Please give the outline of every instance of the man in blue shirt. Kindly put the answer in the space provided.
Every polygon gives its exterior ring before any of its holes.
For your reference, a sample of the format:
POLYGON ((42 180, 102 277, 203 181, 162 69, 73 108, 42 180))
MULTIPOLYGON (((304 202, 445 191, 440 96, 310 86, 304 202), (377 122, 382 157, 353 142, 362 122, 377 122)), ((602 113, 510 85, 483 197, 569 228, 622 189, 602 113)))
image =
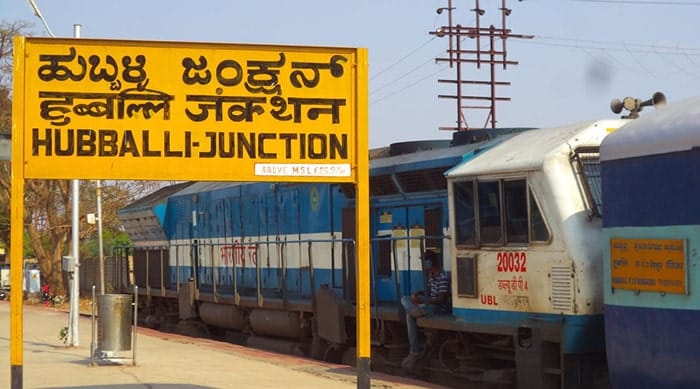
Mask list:
POLYGON ((440 265, 437 254, 432 251, 426 251, 423 256, 424 264, 423 268, 427 269, 427 295, 421 290, 415 292, 410 296, 405 296, 401 298, 401 302, 405 309, 406 313, 406 321, 409 344, 409 354, 402 362, 402 368, 408 370, 412 369, 416 362, 420 359, 422 351, 418 339, 416 318, 424 316, 429 316, 437 314, 450 312, 450 280, 446 273, 442 271, 440 265))

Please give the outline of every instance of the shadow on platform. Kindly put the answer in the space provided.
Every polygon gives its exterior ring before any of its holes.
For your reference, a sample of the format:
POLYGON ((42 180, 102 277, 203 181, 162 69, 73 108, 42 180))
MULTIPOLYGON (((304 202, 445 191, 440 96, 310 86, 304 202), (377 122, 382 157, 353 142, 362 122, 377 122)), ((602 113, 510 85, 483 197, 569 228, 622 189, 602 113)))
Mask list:
POLYGON ((147 383, 136 383, 134 384, 126 384, 104 385, 71 386, 67 387, 63 386, 59 387, 50 387, 44 389, 115 389, 126 389, 147 387, 150 389, 217 389, 213 387, 197 385, 185 384, 169 384, 147 383))

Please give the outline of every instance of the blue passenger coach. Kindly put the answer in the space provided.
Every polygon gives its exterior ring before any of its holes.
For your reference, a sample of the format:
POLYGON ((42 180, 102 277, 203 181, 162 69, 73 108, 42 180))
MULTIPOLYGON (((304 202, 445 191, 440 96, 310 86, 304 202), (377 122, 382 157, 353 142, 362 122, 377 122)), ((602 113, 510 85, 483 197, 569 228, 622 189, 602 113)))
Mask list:
POLYGON ((700 388, 700 355, 698 348, 700 335, 700 219, 700 98, 693 98, 645 115, 608 136, 601 145, 601 154, 604 215, 604 288, 606 349, 611 380, 615 388, 700 388))

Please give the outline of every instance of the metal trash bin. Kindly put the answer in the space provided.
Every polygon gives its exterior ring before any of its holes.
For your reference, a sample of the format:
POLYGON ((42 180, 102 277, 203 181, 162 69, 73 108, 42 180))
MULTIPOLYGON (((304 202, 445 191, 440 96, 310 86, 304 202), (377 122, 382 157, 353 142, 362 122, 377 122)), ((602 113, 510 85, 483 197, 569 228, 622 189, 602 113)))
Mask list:
POLYGON ((104 294, 98 296, 98 340, 97 349, 101 351, 122 351, 131 350, 132 326, 133 321, 132 314, 132 308, 133 296, 126 294, 104 294))

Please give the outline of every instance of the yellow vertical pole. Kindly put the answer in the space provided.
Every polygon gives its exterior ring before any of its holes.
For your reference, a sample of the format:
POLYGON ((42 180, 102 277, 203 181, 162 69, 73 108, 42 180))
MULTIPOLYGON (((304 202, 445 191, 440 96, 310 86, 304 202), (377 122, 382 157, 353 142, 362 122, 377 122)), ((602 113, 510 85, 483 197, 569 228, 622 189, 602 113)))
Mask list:
POLYGON ((12 115, 11 172, 10 242, 10 283, 11 287, 10 296, 10 341, 11 389, 21 389, 23 385, 23 292, 22 284, 23 258, 24 176, 23 172, 24 104, 24 67, 25 41, 23 37, 15 37, 14 41, 13 108, 12 115))
POLYGON ((368 58, 367 49, 357 49, 357 95, 355 100, 357 104, 356 131, 357 145, 356 202, 356 229, 357 285, 356 292, 357 312, 356 316, 357 324, 357 388, 366 389, 370 388, 370 355, 371 351, 370 316, 370 282, 369 205, 369 169, 368 128, 368 58))

